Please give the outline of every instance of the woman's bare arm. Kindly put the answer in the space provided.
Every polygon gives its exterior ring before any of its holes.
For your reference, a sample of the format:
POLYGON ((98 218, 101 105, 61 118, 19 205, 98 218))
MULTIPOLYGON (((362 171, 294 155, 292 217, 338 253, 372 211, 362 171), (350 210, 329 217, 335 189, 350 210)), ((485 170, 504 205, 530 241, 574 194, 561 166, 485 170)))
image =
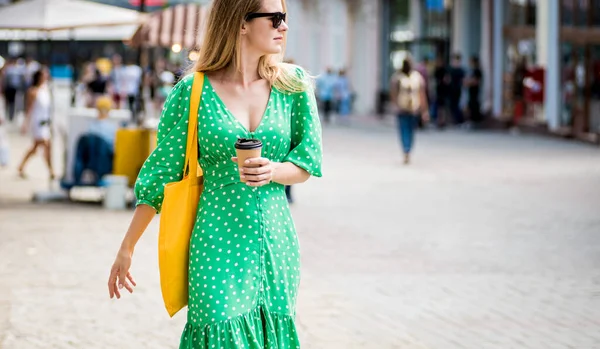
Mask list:
POLYGON ((124 238, 121 244, 121 251, 132 255, 136 244, 156 214, 155 209, 150 206, 145 204, 141 204, 136 207, 134 214, 128 229, 124 238))
POLYGON ((272 178, 272 182, 274 182, 285 185, 290 185, 297 184, 305 182, 310 178, 310 174, 305 170, 301 168, 290 162, 278 163, 276 162, 272 164, 274 168, 272 178))

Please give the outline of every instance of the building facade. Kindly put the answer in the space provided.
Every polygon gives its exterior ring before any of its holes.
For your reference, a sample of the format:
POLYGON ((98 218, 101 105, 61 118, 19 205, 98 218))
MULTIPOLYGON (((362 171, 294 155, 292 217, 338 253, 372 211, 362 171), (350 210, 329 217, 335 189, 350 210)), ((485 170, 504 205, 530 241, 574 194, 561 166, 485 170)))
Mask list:
MULTIPOLYGON (((558 134, 600 143, 600 1, 546 0, 380 0, 380 33, 381 37, 380 74, 377 91, 371 91, 376 95, 385 95, 388 89, 387 82, 394 70, 398 69, 403 57, 409 54, 418 62, 426 58, 444 57, 447 61, 451 53, 462 53, 464 67, 468 67, 468 58, 473 55, 479 56, 483 72, 482 110, 495 119, 514 124, 534 127, 558 134)), ((381 109, 376 105, 370 105, 371 110, 381 109)))
POLYGON ((495 95, 496 103, 503 106, 496 108, 495 115, 502 117, 517 116, 517 122, 546 128, 552 132, 595 142, 599 142, 600 128, 600 1, 551 0, 545 1, 521 0, 496 1, 494 12, 494 19, 503 24, 495 27, 495 36, 501 41, 498 46, 502 47, 502 53, 498 53, 499 64, 493 66, 502 77, 494 83, 503 88, 504 93, 495 95), (517 92, 524 86, 524 97, 517 92))
POLYGON ((304 67, 313 75, 322 74, 328 67, 337 71, 343 69, 347 71, 357 96, 354 106, 355 113, 372 113, 375 104, 380 72, 379 58, 381 53, 380 40, 380 0, 330 0, 326 1, 312 0, 287 0, 289 32, 286 53, 287 58, 304 67))
MULTIPOLYGON (((415 61, 442 57, 448 62, 452 53, 462 53, 464 67, 468 67, 469 56, 479 55, 483 72, 482 105, 483 112, 498 120, 547 129, 551 132, 596 141, 600 139, 600 0, 347 0, 287 0, 289 29, 286 57, 307 68, 312 75, 322 74, 327 68, 347 71, 357 96, 353 110, 361 115, 383 112, 391 75, 399 68, 403 58, 409 53, 415 61)), ((6 51, 8 41, 0 42, 0 51, 6 51)), ((133 0, 127 2, 131 7, 139 3, 133 0)), ((122 0, 97 0, 115 3, 122 0)), ((206 5, 210 0, 198 0, 206 5)))

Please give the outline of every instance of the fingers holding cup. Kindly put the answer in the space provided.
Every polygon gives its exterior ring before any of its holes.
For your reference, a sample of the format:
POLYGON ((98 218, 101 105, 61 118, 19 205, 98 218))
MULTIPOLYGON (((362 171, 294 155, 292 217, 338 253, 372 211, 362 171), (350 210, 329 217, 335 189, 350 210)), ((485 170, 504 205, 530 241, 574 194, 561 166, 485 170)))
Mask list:
POLYGON ((259 166, 257 165, 253 165, 253 159, 261 157, 262 143, 260 140, 255 139, 251 139, 239 138, 235 144, 236 155, 239 171, 240 169, 240 180, 245 183, 247 179, 244 173, 247 167, 259 166))

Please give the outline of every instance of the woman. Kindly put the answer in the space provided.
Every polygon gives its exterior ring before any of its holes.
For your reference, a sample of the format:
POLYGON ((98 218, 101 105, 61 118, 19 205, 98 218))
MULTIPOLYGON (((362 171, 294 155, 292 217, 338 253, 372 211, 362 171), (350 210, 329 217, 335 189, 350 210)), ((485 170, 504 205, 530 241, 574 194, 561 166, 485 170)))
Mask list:
POLYGON ((409 164, 410 160, 410 155, 414 140, 414 130, 419 117, 422 116, 425 122, 429 120, 428 107, 424 80, 420 73, 412 68, 411 61, 407 58, 404 60, 400 71, 394 74, 391 80, 390 93, 392 103, 396 111, 400 138, 404 154, 404 164, 409 164))
MULTIPOLYGON (((190 241, 188 321, 181 337, 180 348, 300 348, 294 318, 300 275, 298 239, 286 200, 284 186, 304 182, 311 176, 321 176, 321 128, 311 84, 302 69, 282 63, 287 29, 284 0, 213 0, 200 57, 193 70, 206 73, 198 121, 199 159, 205 178, 205 188, 201 196, 196 224, 190 241), (238 138, 257 138, 263 142, 262 157, 249 159, 243 167, 237 167, 234 144, 238 138), (246 183, 240 182, 240 175, 245 177, 246 183)), ((130 270, 134 246, 157 211, 161 209, 164 184, 182 179, 189 103, 193 76, 187 75, 169 93, 159 125, 158 145, 141 170, 135 188, 138 205, 128 231, 117 254, 108 282, 110 296, 119 298, 123 289, 132 292, 135 285, 130 270)))
POLYGON ((40 147, 44 149, 44 155, 48 168, 51 181, 55 177, 52 165, 51 156, 51 131, 50 127, 51 119, 51 94, 47 83, 49 74, 46 68, 43 68, 34 73, 32 85, 27 92, 25 118, 22 127, 22 133, 26 134, 29 129, 33 138, 33 144, 24 157, 18 169, 19 176, 25 178, 24 168, 27 163, 40 147))

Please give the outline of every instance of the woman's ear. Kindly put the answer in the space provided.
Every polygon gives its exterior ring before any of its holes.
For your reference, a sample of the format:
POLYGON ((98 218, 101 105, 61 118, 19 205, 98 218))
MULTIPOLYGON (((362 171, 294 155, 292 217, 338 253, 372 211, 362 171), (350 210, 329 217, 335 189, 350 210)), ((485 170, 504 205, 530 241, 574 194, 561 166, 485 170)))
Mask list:
POLYGON ((241 35, 246 35, 248 31, 248 23, 245 21, 244 20, 241 26, 241 30, 240 31, 241 35))

